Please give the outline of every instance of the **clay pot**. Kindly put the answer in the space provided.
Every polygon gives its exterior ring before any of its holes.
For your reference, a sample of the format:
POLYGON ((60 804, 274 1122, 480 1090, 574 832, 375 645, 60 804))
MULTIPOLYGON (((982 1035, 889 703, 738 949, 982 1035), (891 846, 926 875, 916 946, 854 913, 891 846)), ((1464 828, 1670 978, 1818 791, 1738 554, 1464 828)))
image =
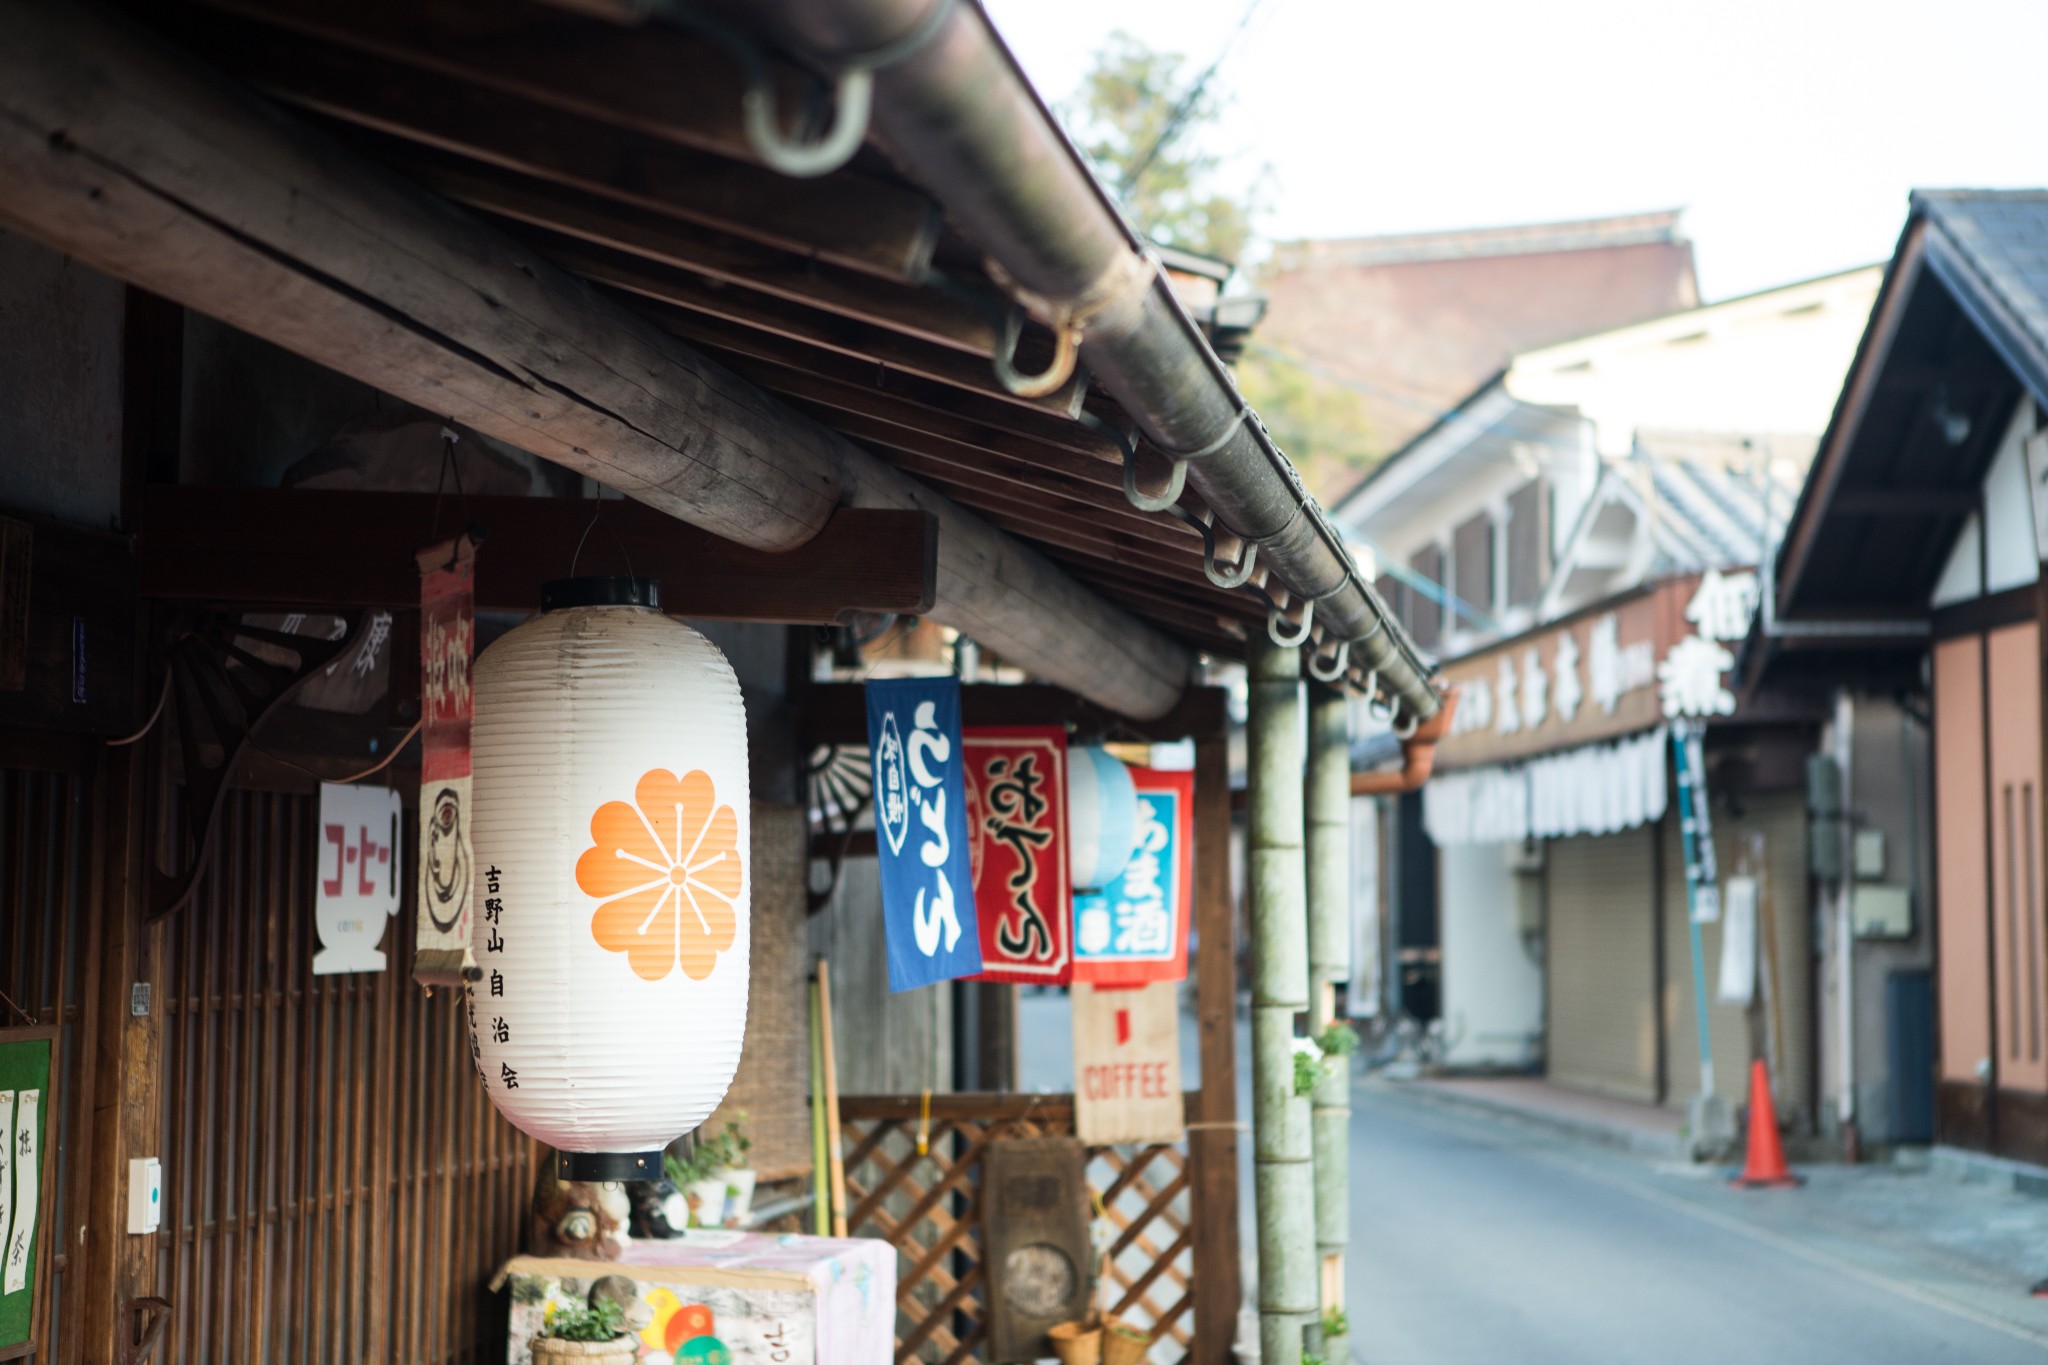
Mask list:
POLYGON ((1103 1334, 1100 1327, 1087 1322, 1077 1321, 1057 1325, 1049 1329, 1048 1335, 1061 1365, 1099 1365, 1103 1334))
POLYGON ((530 1343, 534 1365, 632 1365, 637 1356, 637 1342, 628 1334, 606 1342, 569 1341, 550 1337, 537 1337, 530 1343))
POLYGON ((1137 1365, 1145 1360, 1151 1343, 1151 1335, 1142 1329, 1113 1319, 1104 1327, 1101 1351, 1102 1365, 1137 1365))

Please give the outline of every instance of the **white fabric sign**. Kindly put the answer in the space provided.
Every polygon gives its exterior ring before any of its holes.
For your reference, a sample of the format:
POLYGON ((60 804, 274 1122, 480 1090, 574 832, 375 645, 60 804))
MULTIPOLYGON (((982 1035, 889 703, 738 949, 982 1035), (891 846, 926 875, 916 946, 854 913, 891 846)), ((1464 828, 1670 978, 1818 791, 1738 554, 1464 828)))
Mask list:
POLYGON ((7 1249, 11 1244, 12 1218, 14 1119, 16 1092, 11 1090, 0 1090, 0 1269, 4 1269, 7 1249))
POLYGON ((321 949, 313 956, 312 973, 383 972, 387 956, 378 949, 388 919, 400 908, 402 893, 399 842, 404 821, 400 793, 390 788, 322 783, 320 789, 319 863, 315 872, 315 914, 321 949))
POLYGON ((1721 1002, 1746 1005, 1753 999, 1756 977, 1758 883, 1754 877, 1732 876, 1726 880, 1722 897, 1722 945, 1717 996, 1721 1002))
POLYGON ((1619 741, 1589 745, 1519 764, 1491 766, 1435 777, 1424 788, 1424 826, 1437 845, 1520 842, 1526 839, 1608 834, 1654 822, 1664 814, 1667 796, 1666 775, 1667 730, 1662 726, 1619 741))
POLYGON ((10 1295, 22 1292, 27 1286, 30 1247, 36 1230, 40 1189, 39 1168, 39 1090, 20 1091, 11 1135, 15 1191, 13 1225, 6 1242, 4 1283, 0 1283, 0 1291, 10 1295))

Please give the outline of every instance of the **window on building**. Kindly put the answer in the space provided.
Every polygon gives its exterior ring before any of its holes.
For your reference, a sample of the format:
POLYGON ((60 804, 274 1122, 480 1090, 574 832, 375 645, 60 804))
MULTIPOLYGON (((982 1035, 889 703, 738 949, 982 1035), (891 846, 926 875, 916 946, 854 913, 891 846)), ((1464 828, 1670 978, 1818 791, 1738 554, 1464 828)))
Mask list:
POLYGON ((1408 592, 1404 584, 1392 574, 1383 574, 1376 579, 1374 586, 1377 593, 1397 621, 1412 634, 1413 624, 1409 611, 1408 592))
POLYGON ((1540 478, 1522 485, 1508 499, 1506 604, 1511 607, 1531 606, 1536 603, 1550 574, 1550 498, 1547 482, 1540 478))
MULTIPOLYGON (((1478 612, 1491 615, 1497 610, 1494 598, 1495 564, 1494 521, 1490 514, 1480 513, 1458 526, 1453 533, 1451 588, 1462 602, 1478 612)), ((1469 628, 1480 623, 1464 618, 1454 624, 1469 628)))
MULTIPOLYGON (((1437 598, 1423 591, 1410 590, 1410 632, 1416 644, 1423 649, 1434 648, 1439 642, 1443 629, 1443 611, 1437 598)), ((1430 585, 1442 585, 1445 578, 1445 557, 1441 546, 1431 544, 1420 549, 1409 561, 1410 566, 1420 578, 1430 585)))

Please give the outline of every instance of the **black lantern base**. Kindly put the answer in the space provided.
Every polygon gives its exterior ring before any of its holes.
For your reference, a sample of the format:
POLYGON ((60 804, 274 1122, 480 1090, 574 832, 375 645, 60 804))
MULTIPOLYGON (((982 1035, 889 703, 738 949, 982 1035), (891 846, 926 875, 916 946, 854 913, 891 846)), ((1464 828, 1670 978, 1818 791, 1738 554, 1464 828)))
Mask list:
POLYGON ((557 1176, 558 1180, 575 1182, 652 1181, 661 1179, 663 1171, 663 1151, 657 1150, 634 1153, 580 1152, 557 1151, 557 1176))

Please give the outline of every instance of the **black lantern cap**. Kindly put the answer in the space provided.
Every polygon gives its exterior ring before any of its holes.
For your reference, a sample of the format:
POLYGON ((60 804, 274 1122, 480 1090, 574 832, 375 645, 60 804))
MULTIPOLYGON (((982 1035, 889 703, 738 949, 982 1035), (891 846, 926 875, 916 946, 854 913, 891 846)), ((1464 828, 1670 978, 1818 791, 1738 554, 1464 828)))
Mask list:
POLYGON ((659 582, 649 578, 614 576, 588 576, 547 581, 541 586, 541 610, 545 612, 576 607, 614 606, 635 606, 659 611, 661 607, 659 582))
POLYGON ((663 1177, 663 1150, 633 1153, 579 1152, 557 1151, 557 1176, 559 1180, 572 1182, 653 1181, 663 1177))

